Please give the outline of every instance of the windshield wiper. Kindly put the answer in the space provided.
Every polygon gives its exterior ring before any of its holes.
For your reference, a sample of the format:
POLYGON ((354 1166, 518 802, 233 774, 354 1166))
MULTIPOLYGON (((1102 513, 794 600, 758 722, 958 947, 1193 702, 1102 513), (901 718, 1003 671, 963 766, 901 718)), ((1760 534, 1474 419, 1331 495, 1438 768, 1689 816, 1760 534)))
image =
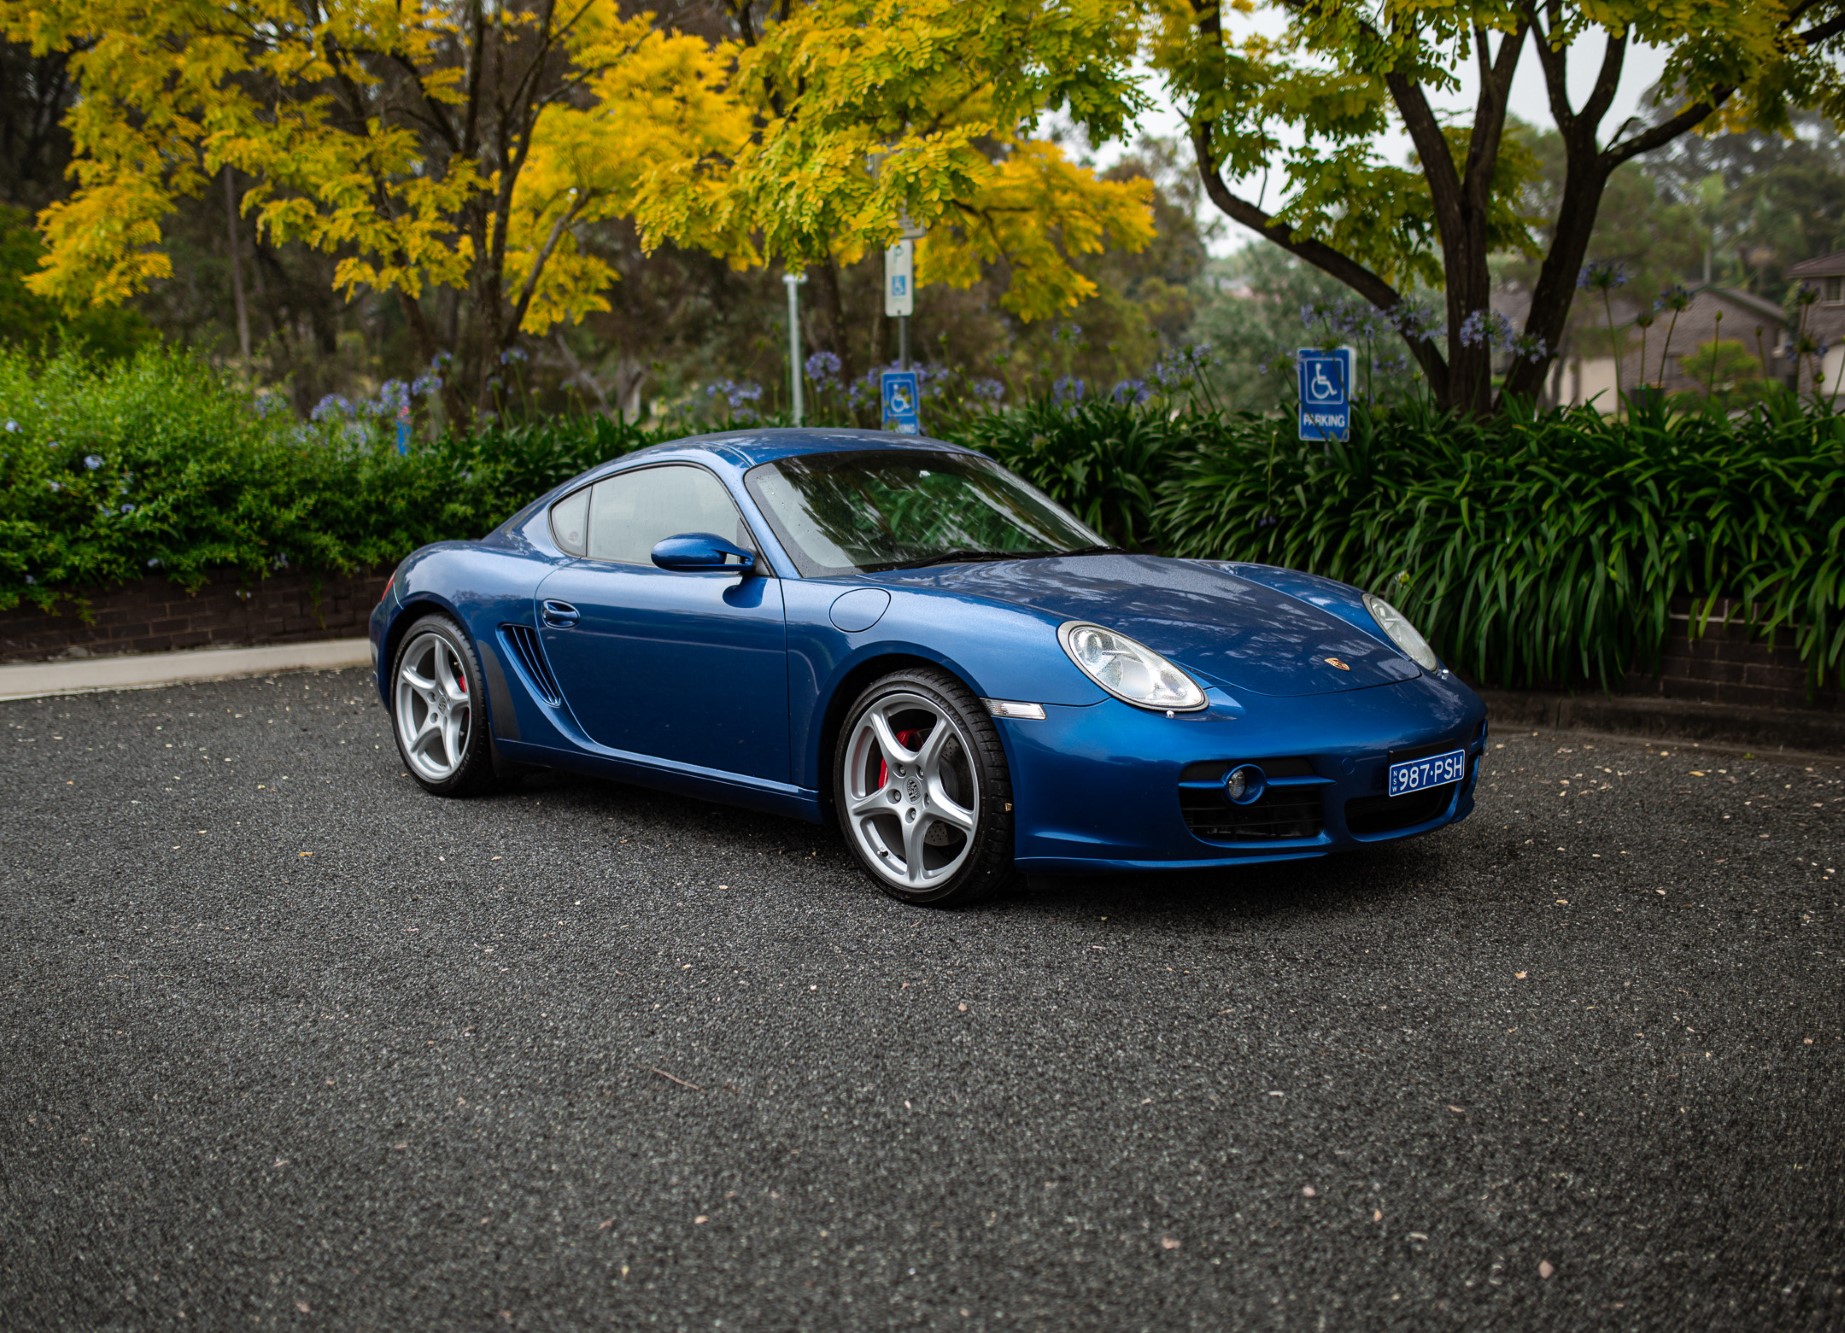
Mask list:
POLYGON ((907 560, 883 562, 861 567, 867 572, 912 569, 941 564, 1005 561, 1060 554, 1053 551, 1040 551, 1008 552, 959 549, 907 560))
POLYGON ((1026 553, 1029 557, 1036 558, 1064 557, 1123 553, 1124 548, 1108 544, 1096 544, 1068 550, 1035 552, 1026 553))
POLYGON ((866 573, 918 568, 942 564, 987 562, 1122 553, 1124 548, 1105 544, 1097 544, 1068 550, 1040 549, 1013 551, 991 551, 960 549, 907 560, 875 563, 861 567, 866 573))

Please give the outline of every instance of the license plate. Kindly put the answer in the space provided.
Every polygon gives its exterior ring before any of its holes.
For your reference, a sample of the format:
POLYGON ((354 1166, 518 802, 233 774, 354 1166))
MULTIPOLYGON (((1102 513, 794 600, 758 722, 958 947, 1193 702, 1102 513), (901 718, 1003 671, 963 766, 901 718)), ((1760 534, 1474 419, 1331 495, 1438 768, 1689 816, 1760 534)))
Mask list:
POLYGON ((1391 764, 1388 769, 1388 796, 1394 797, 1460 781, 1465 775, 1465 750, 1457 749, 1443 754, 1391 764))

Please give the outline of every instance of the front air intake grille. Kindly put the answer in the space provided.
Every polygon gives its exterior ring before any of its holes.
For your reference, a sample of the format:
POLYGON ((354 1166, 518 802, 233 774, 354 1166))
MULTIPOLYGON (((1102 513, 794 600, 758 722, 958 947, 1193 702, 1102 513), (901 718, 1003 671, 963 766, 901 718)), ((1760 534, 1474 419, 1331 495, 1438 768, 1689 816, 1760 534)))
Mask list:
POLYGON ((1245 805, 1228 802, 1221 786, 1180 787, 1181 810, 1189 829, 1201 840, 1223 843, 1260 842, 1314 838, 1320 834, 1323 822, 1322 798, 1318 787, 1270 787, 1256 800, 1245 805))
POLYGON ((561 694, 544 656, 536 630, 529 625, 515 624, 504 624, 500 627, 502 638, 538 696, 548 705, 557 706, 561 701, 561 694))
MULTIPOLYGON (((1349 832, 1356 836, 1373 836, 1413 827, 1441 817, 1450 808, 1460 784, 1450 783, 1395 797, 1381 795, 1356 798, 1347 802, 1345 809, 1345 821, 1349 832)), ((1467 773, 1471 776, 1476 760, 1469 758, 1467 773)))

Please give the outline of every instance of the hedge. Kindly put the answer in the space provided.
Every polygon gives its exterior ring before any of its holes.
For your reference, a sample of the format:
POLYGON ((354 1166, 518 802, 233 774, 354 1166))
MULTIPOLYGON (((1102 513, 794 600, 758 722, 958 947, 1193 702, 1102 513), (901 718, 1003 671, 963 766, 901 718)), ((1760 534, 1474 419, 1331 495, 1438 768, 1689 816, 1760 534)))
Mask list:
MULTIPOLYGON (((1268 561, 1307 569, 1380 591, 1418 622, 1448 659, 1471 678, 1512 686, 1618 684, 1631 665, 1654 665, 1674 597, 1744 599, 1764 633, 1789 628, 1815 683, 1845 678, 1845 416, 1782 398, 1735 417, 1641 405, 1624 421, 1580 409, 1461 421, 1416 404, 1374 415, 1358 410, 1349 445, 1302 444, 1290 420, 1112 401, 1050 402, 970 417, 954 434, 1004 461, 1124 546, 1194 558, 1268 561)), ((313 423, 192 359, 163 351, 111 366, 0 353, 0 610, 28 601, 44 606, 155 571, 188 588, 223 568, 255 580, 280 567, 332 573, 385 563, 430 540, 480 535, 557 480, 662 436, 595 416, 486 426, 470 434, 421 439, 400 455, 389 415, 344 407, 313 423)))

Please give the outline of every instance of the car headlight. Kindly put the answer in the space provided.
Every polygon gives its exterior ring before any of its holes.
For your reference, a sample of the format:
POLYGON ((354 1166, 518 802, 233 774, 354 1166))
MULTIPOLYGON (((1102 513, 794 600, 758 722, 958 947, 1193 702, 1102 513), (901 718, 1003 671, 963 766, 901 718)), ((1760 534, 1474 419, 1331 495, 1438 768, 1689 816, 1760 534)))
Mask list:
POLYGON ((1059 642, 1073 662, 1108 693, 1138 707, 1163 711, 1193 711, 1207 706, 1203 690, 1179 668, 1136 641, 1100 626, 1081 622, 1068 622, 1058 629, 1059 642))
POLYGON ((1373 594, 1363 593, 1363 604, 1390 640, 1423 669, 1431 672, 1440 670, 1439 659, 1425 639, 1404 616, 1387 602, 1373 594))

